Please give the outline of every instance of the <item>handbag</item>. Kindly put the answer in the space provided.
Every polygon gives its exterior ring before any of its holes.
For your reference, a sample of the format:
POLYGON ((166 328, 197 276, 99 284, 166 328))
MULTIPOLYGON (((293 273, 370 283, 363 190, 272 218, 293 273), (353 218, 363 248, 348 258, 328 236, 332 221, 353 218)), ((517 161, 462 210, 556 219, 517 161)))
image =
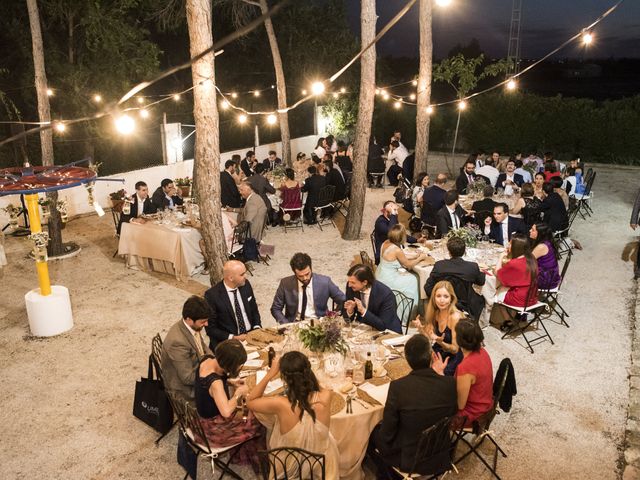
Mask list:
POLYGON ((173 411, 162 381, 158 373, 158 369, 153 362, 152 356, 150 354, 148 368, 148 377, 136 382, 135 393, 133 407, 133 415, 154 429, 163 434, 169 431, 173 424, 173 411), (154 365, 156 374, 154 379, 154 365))

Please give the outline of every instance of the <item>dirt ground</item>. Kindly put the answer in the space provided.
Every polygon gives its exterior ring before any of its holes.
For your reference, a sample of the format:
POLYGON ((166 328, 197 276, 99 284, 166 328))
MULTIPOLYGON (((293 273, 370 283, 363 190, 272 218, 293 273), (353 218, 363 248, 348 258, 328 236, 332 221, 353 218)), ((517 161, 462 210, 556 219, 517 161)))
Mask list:
MULTIPOLYGON (((202 294, 208 287, 196 279, 181 283, 169 276, 125 269, 123 260, 112 257, 117 244, 109 214, 101 218, 93 216, 71 220, 64 232, 64 239, 79 242, 83 251, 75 258, 50 263, 52 282, 70 288, 75 324, 69 333, 42 340, 30 336, 23 295, 37 284, 33 262, 26 258, 30 245, 26 239, 6 238, 8 264, 0 281, 3 297, 0 307, 0 366, 3 393, 0 399, 0 414, 4 427, 0 451, 1 478, 21 479, 42 478, 77 479, 182 478, 184 471, 176 464, 176 431, 155 447, 156 433, 131 415, 135 381, 145 373, 151 338, 158 331, 164 336, 172 324, 179 319, 182 304, 190 294, 202 294)), ((585 250, 575 253, 560 299, 570 314, 570 328, 548 323, 556 345, 540 343, 532 356, 517 340, 501 340, 499 331, 486 329, 486 344, 496 367, 503 356, 512 358, 519 388, 511 413, 498 415, 492 429, 509 457, 499 459, 499 472, 503 479, 618 479, 629 392, 630 333, 629 302, 634 285, 629 254, 635 239, 628 225, 639 169, 598 166, 592 219, 576 221, 572 236, 580 240, 585 250)), ((368 236, 383 200, 391 198, 392 189, 369 191, 361 241, 344 242, 332 226, 320 232, 317 227, 286 233, 271 228, 264 240, 276 248, 271 266, 257 265, 251 280, 265 325, 273 323, 268 309, 280 278, 290 274, 288 262, 294 251, 306 251, 313 257, 315 271, 329 275, 343 287, 350 262, 360 250, 372 250, 368 236)), ((466 460, 460 467, 459 478, 491 478, 477 460, 466 460)))

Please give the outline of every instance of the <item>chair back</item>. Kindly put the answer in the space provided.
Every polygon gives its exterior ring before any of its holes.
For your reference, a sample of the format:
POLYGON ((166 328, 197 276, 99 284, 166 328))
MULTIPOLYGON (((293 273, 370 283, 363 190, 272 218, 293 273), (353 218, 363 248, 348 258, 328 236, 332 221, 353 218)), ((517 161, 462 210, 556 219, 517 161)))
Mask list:
POLYGON ((448 281, 452 286, 457 298, 457 308, 462 311, 466 312, 467 314, 471 314, 471 293, 473 290, 473 283, 462 279, 456 275, 450 274, 437 277, 437 281, 448 281))
POLYGON ((152 353, 152 358, 158 375, 162 378, 162 351, 163 343, 159 333, 158 333, 153 337, 151 345, 152 353))
POLYGON ((283 210, 292 209, 296 210, 302 208, 302 201, 301 190, 299 186, 292 188, 281 188, 282 198, 282 202, 280 206, 283 210))
POLYGON ((456 427, 460 423, 465 424, 454 417, 446 417, 422 432, 417 447, 413 466, 410 471, 408 477, 414 474, 427 475, 440 475, 453 468, 452 461, 455 448, 459 435, 455 434, 456 427))
POLYGON ((211 454, 211 450, 205 433, 196 410, 192 404, 188 402, 184 402, 183 410, 185 435, 187 440, 193 447, 206 454, 211 454))
POLYGON ((593 168, 588 168, 584 176, 584 181, 586 185, 590 180, 593 174, 594 173, 593 168))
POLYGON ((562 270, 560 276, 560 282, 558 286, 559 289, 561 287, 570 264, 572 256, 572 252, 570 249, 566 258, 564 262, 562 270))
POLYGON ((118 226, 119 226, 122 213, 118 210, 112 209, 111 212, 115 230, 116 232, 116 236, 118 236, 118 226))
POLYGON ((237 246, 244 244, 249 236, 250 228, 250 223, 246 221, 242 221, 234 227, 233 236, 230 252, 228 253, 234 253, 234 251, 238 250, 237 246))
POLYGON ((411 313, 413 309, 414 299, 406 296, 405 294, 397 290, 392 290, 396 300, 397 309, 399 313, 400 319, 402 326, 406 333, 408 329, 411 319, 411 313))
POLYGON ((374 262, 371 258, 367 253, 366 251, 361 251, 360 254, 362 264, 369 266, 372 270, 373 271, 375 270, 375 266, 374 262))
POLYGON ((314 453, 303 449, 291 447, 282 447, 258 452, 262 473, 263 480, 325 480, 325 455, 314 453))
POLYGON ((585 190, 582 198, 590 196, 591 190, 597 174, 597 172, 593 172, 590 176, 588 180, 587 182, 586 180, 585 190))
POLYGON ((370 235, 371 244, 374 257, 375 257, 377 253, 375 237, 375 231, 373 231, 370 235))
POLYGON ((333 201, 335 190, 335 186, 331 185, 327 185, 319 191, 318 198, 318 206, 315 208, 323 208, 327 207, 331 205, 333 201))

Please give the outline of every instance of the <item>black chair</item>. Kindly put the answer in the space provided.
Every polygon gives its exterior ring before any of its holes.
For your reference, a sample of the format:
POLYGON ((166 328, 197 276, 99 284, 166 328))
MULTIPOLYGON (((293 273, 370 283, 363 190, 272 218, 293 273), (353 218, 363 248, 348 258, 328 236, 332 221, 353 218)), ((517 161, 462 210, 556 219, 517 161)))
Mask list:
POLYGON ((372 247, 372 249, 374 257, 375 258, 377 254, 377 251, 375 237, 375 229, 370 235, 370 239, 372 247))
POLYGON ((542 289, 538 291, 540 301, 544 302, 549 305, 550 310, 549 319, 553 314, 557 315, 560 320, 560 324, 569 327, 569 324, 565 321, 569 314, 562 306, 559 301, 560 289, 564 281, 572 256, 571 250, 569 250, 569 254, 565 260, 560 276, 560 282, 558 286, 552 289, 542 289))
POLYGON ((361 251, 360 254, 361 259, 361 263, 370 267, 372 271, 375 271, 375 263, 367 253, 366 251, 361 251))
POLYGON ((411 321, 411 313, 413 310, 414 303, 414 299, 408 297, 403 293, 396 290, 392 290, 396 300, 397 308, 400 313, 400 320, 406 334, 410 325, 411 321))
POLYGON ((494 394, 494 401, 491 409, 474 421, 470 427, 464 427, 461 432, 460 439, 463 442, 469 447, 469 451, 465 452, 462 456, 455 460, 456 466, 471 454, 476 455, 498 480, 501 480, 497 473, 497 460, 499 452, 505 459, 507 455, 497 442, 490 431, 490 427, 496 415, 500 413, 498 410, 499 401, 502 396, 509 372, 509 367, 504 369, 504 376, 495 379, 493 388, 494 394), (487 438, 495 447, 492 466, 491 466, 480 452, 479 449, 487 438), (473 440, 466 439, 470 435, 474 436, 473 440))
MULTIPOLYGON (((151 348, 151 356, 154 367, 156 369, 157 377, 162 381, 164 387, 164 382, 162 374, 162 352, 163 342, 158 332, 152 339, 151 348)), ((170 433, 175 425, 177 420, 174 421, 171 427, 168 431, 161 435, 154 441, 157 446, 161 440, 169 433, 170 433)), ((170 401, 171 404, 171 398, 170 401)))
MULTIPOLYGON (((537 302, 527 307, 519 307, 507 304, 502 301, 496 301, 494 305, 501 305, 506 308, 512 322, 513 326, 506 331, 501 338, 503 339, 511 335, 521 334, 525 341, 529 350, 533 355, 533 342, 537 342, 545 338, 549 339, 552 345, 554 344, 553 340, 545 326, 542 316, 543 311, 549 308, 547 304, 538 300, 537 302), (527 337, 526 332, 534 323, 542 327, 544 334, 539 334, 533 338, 527 337), (517 317, 518 315, 528 319, 520 323, 517 317)), ((533 294, 534 288, 532 284, 527 294, 527 299, 535 298, 533 294)))
POLYGON ((282 447, 258 452, 262 473, 263 480, 325 480, 325 456, 322 454, 314 453, 303 449, 290 447, 282 447))
POLYGON ((335 228, 337 228, 333 220, 333 200, 335 192, 335 186, 331 185, 327 185, 319 191, 318 198, 318 206, 313 207, 314 214, 318 226, 322 231, 322 226, 330 224, 335 228))
MULTIPOLYGON (((115 234, 116 238, 120 237, 118 229, 122 213, 123 212, 115 210, 112 208, 111 210, 112 218, 114 225, 115 234)), ((112 258, 116 257, 118 252, 118 248, 116 248, 116 250, 113 255, 112 258)))
MULTIPOLYGON (((245 241, 249 238, 250 232, 250 222, 244 221, 238 223, 234 229, 232 241, 228 254, 229 259, 243 260, 243 250, 245 241)), ((253 267, 249 264, 243 261, 248 272, 253 276, 253 267)))
POLYGON ((597 172, 593 172, 585 182, 585 189, 583 194, 575 194, 571 196, 577 201, 577 206, 578 212, 584 220, 589 216, 590 216, 594 213, 589 203, 593 196, 591 190, 597 174, 597 172))

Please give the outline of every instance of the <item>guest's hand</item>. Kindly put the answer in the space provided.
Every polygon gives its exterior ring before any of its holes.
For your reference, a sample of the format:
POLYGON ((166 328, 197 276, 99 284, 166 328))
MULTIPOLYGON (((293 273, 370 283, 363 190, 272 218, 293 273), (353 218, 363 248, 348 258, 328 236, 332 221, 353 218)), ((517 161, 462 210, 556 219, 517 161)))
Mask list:
POLYGON ((134 218, 129 222, 133 223, 140 224, 145 224, 146 222, 147 221, 143 218, 139 217, 135 218, 134 218))
POLYGON ((354 299, 355 305, 355 306, 360 314, 360 315, 364 315, 366 310, 360 299, 354 299))
POLYGON ((443 361, 440 353, 432 352, 432 362, 431 367, 434 371, 440 375, 444 375, 444 371, 448 363, 450 357, 448 357, 443 361))
POLYGON ((348 315, 351 316, 353 315, 356 305, 354 301, 355 300, 347 300, 344 304, 345 309, 348 315))
POLYGON ((490 226, 492 222, 492 218, 493 217, 489 216, 485 218, 484 223, 485 226, 490 226))
POLYGON ((235 389, 234 396, 238 397, 239 398, 243 396, 246 396, 249 392, 249 387, 246 385, 242 385, 235 389))
POLYGON ((270 368, 267 373, 268 378, 274 378, 279 372, 279 368, 280 356, 276 355, 272 360, 272 364, 270 368))
POLYGON ((630 224, 630 226, 633 230, 637 230, 635 229, 639 226, 636 224, 630 224))
POLYGON ((425 335, 425 328, 423 324, 422 323, 421 316, 417 315, 415 319, 411 322, 411 326, 416 329, 423 335, 425 335))
POLYGON ((245 334, 235 335, 234 334, 233 339, 240 341, 242 341, 246 340, 247 336, 246 332, 245 334))

